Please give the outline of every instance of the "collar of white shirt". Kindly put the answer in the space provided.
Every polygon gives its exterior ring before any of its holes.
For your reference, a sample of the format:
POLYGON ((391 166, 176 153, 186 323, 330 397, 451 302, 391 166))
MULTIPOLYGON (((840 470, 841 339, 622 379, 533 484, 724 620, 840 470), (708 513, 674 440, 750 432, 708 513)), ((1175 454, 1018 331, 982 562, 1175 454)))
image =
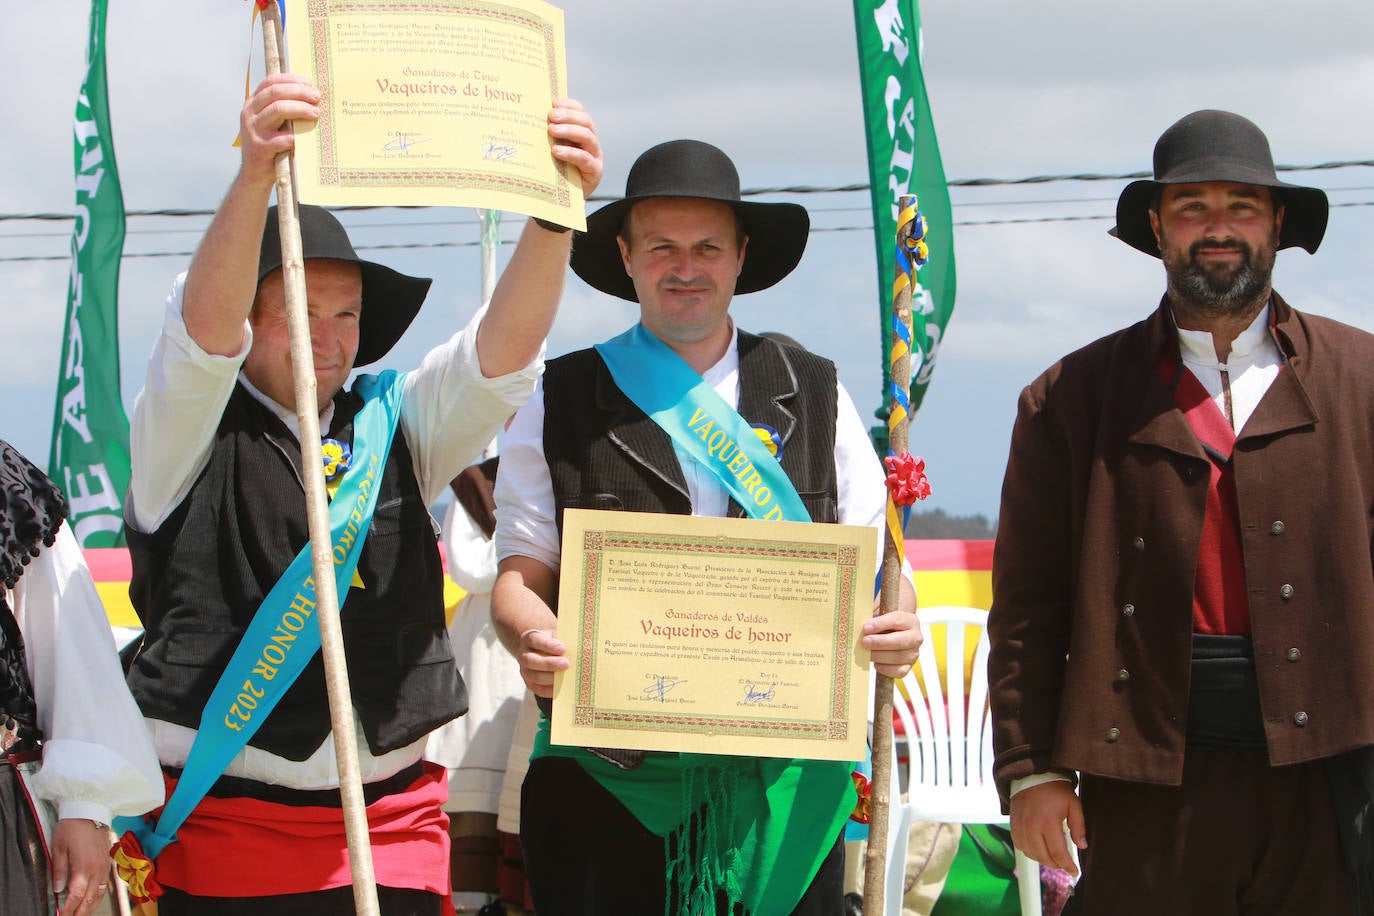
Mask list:
POLYGON ((1217 359, 1214 342, 1211 332, 1177 328, 1182 360, 1188 365, 1216 370, 1243 367, 1262 361, 1267 362, 1271 356, 1272 341, 1269 335, 1269 320, 1270 310, 1267 306, 1233 342, 1227 362, 1223 364, 1217 359))
MULTIPOLYGON (((299 419, 296 412, 283 406, 270 397, 259 390, 249 381, 244 373, 240 372, 239 380, 251 396, 279 418, 298 441, 300 440, 299 419)), ((322 431, 328 430, 334 414, 334 404, 332 398, 319 415, 319 426, 322 431)))

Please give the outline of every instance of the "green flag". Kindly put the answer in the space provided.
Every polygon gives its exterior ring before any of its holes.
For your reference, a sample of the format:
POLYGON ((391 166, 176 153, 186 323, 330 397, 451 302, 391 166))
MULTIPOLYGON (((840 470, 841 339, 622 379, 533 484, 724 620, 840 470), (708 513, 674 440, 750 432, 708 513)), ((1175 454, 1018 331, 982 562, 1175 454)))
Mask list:
POLYGON ((928 220, 929 262, 919 270, 919 283, 913 294, 912 382, 910 392, 910 413, 918 410, 932 375, 945 328, 954 307, 956 287, 951 208, 921 68, 922 37, 917 0, 854 0, 877 251, 883 358, 883 402, 886 406, 890 384, 890 347, 887 329, 891 323, 896 221, 900 194, 917 194, 919 209, 928 220))
POLYGON ((68 494, 73 532, 83 547, 121 546, 123 542, 121 507, 130 474, 129 425, 121 399, 117 323, 118 278, 125 231, 124 211, 109 122, 104 43, 106 0, 92 0, 86 75, 77 101, 74 126, 75 218, 71 247, 72 263, 48 472, 68 494))

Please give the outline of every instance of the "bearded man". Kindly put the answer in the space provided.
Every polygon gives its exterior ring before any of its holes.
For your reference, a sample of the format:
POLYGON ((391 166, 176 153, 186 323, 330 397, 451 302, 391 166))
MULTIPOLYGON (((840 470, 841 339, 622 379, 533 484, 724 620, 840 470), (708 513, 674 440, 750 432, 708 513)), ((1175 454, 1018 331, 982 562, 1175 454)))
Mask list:
POLYGON ((1374 336, 1294 309, 1270 288, 1276 250, 1296 245, 1314 253, 1325 232, 1329 208, 1324 192, 1278 181, 1266 137, 1253 123, 1233 113, 1199 110, 1167 129, 1154 149, 1154 180, 1133 182, 1121 193, 1113 235, 1164 263, 1168 288, 1152 316, 1063 358, 1022 392, 1004 485, 994 563, 989 673, 998 784, 1018 848, 1041 862, 1076 871, 1065 831, 1081 857, 1083 873, 1066 914, 1332 914, 1368 911, 1374 853, 1370 825, 1374 762, 1374 572, 1371 568, 1374 464, 1374 336))

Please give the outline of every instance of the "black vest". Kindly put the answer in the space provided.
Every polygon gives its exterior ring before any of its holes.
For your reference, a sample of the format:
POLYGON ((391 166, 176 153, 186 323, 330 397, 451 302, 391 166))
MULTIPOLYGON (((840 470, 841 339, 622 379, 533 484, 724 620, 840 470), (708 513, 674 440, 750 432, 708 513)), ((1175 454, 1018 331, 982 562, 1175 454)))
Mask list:
MULTIPOLYGON (((129 672, 129 685, 145 716, 197 728, 204 705, 263 598, 309 540, 298 445, 283 423, 239 385, 231 396, 217 432, 208 465, 172 516, 152 535, 127 530, 133 570, 129 593, 147 633, 129 672)), ((409 744, 466 711, 467 695, 453 658, 445 626, 442 567, 433 523, 420 493, 403 433, 398 430, 381 477, 377 506, 358 566, 365 588, 351 587, 341 614, 351 691, 370 751, 377 755, 409 744)), ((249 744, 289 760, 305 760, 331 731, 321 657, 315 656, 249 744)), ((363 403, 354 393, 336 395, 331 438, 351 442, 353 418, 363 403)))
MULTIPOLYGON (((549 361, 544 378, 544 449, 553 485, 559 534, 567 507, 687 514, 691 511, 686 482, 669 436, 622 393, 594 348, 549 361)), ((782 467, 796 488, 813 521, 834 523, 838 517, 834 447, 837 410, 835 365, 811 353, 739 331, 740 396, 737 411, 750 424, 767 424, 780 434, 782 467)), ((745 512, 732 498, 728 515, 740 518, 745 512)))

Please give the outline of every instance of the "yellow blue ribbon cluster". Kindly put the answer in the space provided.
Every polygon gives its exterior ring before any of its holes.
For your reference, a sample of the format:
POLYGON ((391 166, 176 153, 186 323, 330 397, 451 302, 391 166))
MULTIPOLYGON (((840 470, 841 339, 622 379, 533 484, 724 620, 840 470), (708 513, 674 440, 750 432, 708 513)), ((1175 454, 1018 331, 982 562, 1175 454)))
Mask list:
MULTIPOLYGON (((925 218, 916 207, 915 197, 899 213, 895 261, 896 265, 893 292, 894 305, 901 293, 916 286, 915 270, 927 262, 930 251, 925 240, 928 228, 925 218)), ((894 307, 892 317, 893 336, 890 356, 891 380, 890 385, 891 405, 888 420, 890 442, 899 424, 907 420, 909 413, 909 391, 897 383, 895 369, 898 361, 910 354, 912 343, 912 328, 897 312, 894 307)), ((889 499, 887 513, 887 525, 890 536, 897 546, 899 556, 904 553, 904 529, 910 506, 900 508, 889 499)))
POLYGON ((326 481, 331 481, 348 470, 351 462, 352 453, 350 444, 326 438, 321 440, 322 456, 326 481))

